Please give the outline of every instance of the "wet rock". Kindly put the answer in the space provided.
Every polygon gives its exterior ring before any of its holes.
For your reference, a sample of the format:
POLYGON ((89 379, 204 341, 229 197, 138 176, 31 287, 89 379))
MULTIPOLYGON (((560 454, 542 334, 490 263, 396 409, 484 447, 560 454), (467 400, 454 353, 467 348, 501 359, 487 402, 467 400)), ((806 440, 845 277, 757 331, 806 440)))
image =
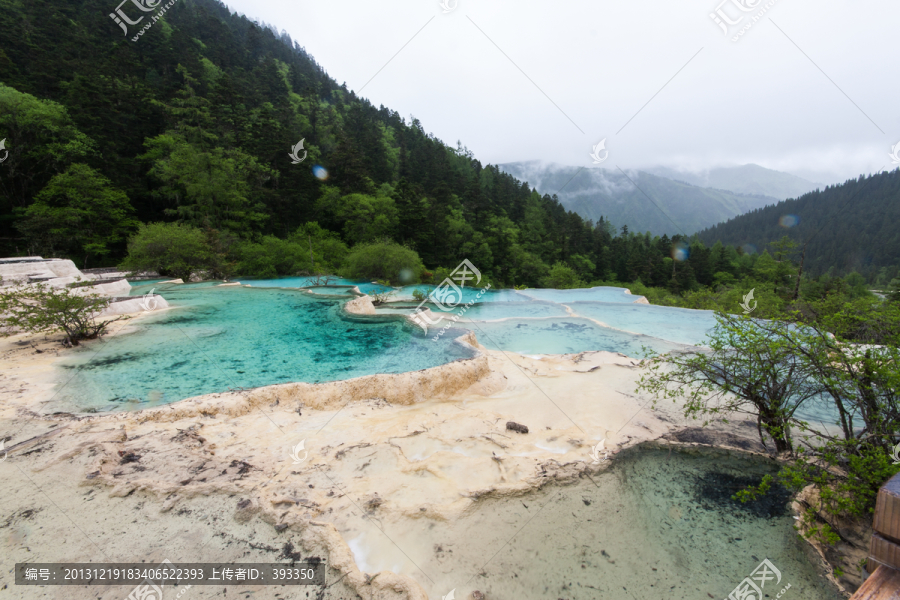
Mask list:
POLYGON ((524 425, 511 421, 506 422, 506 429, 509 430, 524 434, 527 434, 529 431, 528 427, 524 425))

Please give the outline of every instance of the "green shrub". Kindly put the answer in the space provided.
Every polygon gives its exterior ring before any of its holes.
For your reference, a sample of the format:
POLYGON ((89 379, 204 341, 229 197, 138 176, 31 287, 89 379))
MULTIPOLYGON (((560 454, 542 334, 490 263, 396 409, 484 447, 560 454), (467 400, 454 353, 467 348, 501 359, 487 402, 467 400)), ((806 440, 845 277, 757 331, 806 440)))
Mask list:
POLYGON ((119 319, 101 320, 97 318, 102 310, 109 304, 109 298, 96 294, 80 294, 69 288, 53 288, 43 284, 2 288, 0 295, 0 334, 7 335, 17 330, 23 330, 32 333, 62 331, 71 345, 78 345, 81 340, 97 338, 103 334, 110 323, 119 319))
POLYGON ((125 193, 114 187, 108 179, 87 165, 83 164, 73 164, 63 173, 55 175, 45 187, 35 197, 34 202, 20 213, 24 218, 16 225, 34 248, 54 255, 60 252, 79 260, 85 267, 88 263, 88 257, 97 258, 107 255, 124 241, 127 234, 137 229, 139 223, 133 216, 134 211, 125 193))
POLYGON ((213 261, 212 251, 203 231, 193 226, 177 223, 153 223, 141 225, 138 231, 129 239, 127 256, 119 268, 129 271, 157 271, 160 275, 188 280, 192 272, 207 268, 213 261))
POLYGON ((345 261, 343 272, 344 276, 350 279, 386 280, 393 285, 416 283, 424 270, 424 266, 419 256, 414 250, 388 240, 356 245, 351 250, 345 261))
POLYGON ((309 222, 298 228, 289 238, 289 241, 304 249, 307 257, 312 251, 314 263, 309 270, 310 274, 334 273, 338 271, 343 264, 349 252, 349 248, 340 238, 338 234, 324 229, 316 222, 309 222))
POLYGON ((576 271, 563 262, 557 262, 552 266, 548 275, 543 282, 545 287, 557 289, 569 289, 583 287, 586 285, 578 276, 576 271))

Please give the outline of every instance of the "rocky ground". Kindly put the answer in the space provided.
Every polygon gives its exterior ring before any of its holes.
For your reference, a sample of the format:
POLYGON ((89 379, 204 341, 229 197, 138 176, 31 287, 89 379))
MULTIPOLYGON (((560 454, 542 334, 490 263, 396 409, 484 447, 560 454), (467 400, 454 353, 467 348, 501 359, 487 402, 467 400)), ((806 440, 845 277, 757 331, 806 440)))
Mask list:
POLYGON ((479 357, 413 373, 374 376, 320 385, 288 384, 195 398, 141 412, 100 415, 45 415, 41 410, 63 382, 52 365, 65 353, 55 337, 13 337, 0 341, 0 430, 9 456, 0 464, 5 483, 0 492, 4 592, 15 598, 124 598, 130 590, 119 587, 26 587, 12 585, 15 562, 266 562, 321 559, 327 563, 329 588, 193 587, 189 597, 422 599, 442 597, 442 583, 394 573, 413 573, 424 559, 441 561, 438 538, 428 533, 473 512, 485 499, 518 496, 592 475, 608 467, 619 449, 662 436, 683 444, 707 441, 755 452, 755 428, 735 426, 690 434, 675 405, 651 408, 648 399, 633 392, 640 370, 635 360, 602 351, 563 356, 530 357, 483 350, 479 357))

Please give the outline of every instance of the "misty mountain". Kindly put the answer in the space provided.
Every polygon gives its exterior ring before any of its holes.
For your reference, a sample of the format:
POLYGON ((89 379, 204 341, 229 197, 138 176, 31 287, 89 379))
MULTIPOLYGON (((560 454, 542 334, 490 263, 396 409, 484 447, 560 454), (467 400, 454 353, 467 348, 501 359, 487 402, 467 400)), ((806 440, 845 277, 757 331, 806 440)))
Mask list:
POLYGON ((557 195, 563 206, 587 219, 598 221, 601 216, 618 228, 627 225, 630 230, 640 232, 649 231, 656 235, 681 233, 688 235, 754 209, 777 203, 777 198, 761 195, 752 195, 701 187, 640 171, 622 172, 599 168, 585 168, 565 166, 537 161, 526 161, 499 165, 502 170, 531 185, 543 194, 557 195))
POLYGON ((701 187, 725 190, 740 194, 769 196, 781 200, 798 197, 808 192, 825 187, 823 184, 815 183, 788 173, 772 170, 753 164, 747 164, 741 166, 712 168, 697 172, 683 171, 665 167, 652 167, 644 170, 655 175, 701 187))

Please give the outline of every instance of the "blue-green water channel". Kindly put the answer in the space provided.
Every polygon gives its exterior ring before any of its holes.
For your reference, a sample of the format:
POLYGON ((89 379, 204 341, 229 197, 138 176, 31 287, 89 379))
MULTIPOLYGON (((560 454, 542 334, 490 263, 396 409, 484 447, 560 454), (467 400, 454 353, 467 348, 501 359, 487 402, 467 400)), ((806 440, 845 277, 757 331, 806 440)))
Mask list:
MULTIPOLYGON (((416 308, 411 299, 413 290, 432 291, 434 286, 408 286, 395 291, 395 298, 411 301, 384 305, 378 318, 349 317, 340 306, 353 296, 352 285, 364 292, 387 290, 370 282, 332 280, 332 287, 317 286, 309 277, 272 280, 250 280, 252 287, 237 286, 219 287, 214 283, 174 285, 155 280, 133 284, 131 296, 140 296, 154 290, 168 301, 172 309, 147 316, 136 323, 136 331, 84 346, 64 362, 58 391, 46 408, 47 412, 99 412, 139 409, 209 393, 290 382, 325 382, 378 373, 397 373, 429 368, 472 355, 454 340, 469 328, 486 348, 528 354, 561 354, 603 349, 639 358, 645 347, 662 353, 701 341, 713 321, 709 313, 633 304, 636 299, 619 288, 595 288, 587 290, 491 290, 482 294, 457 323, 449 320, 455 313, 435 312, 446 319, 428 331, 428 335, 402 318, 416 308), (452 326, 443 335, 436 335, 447 323, 452 326)), ((476 299, 480 289, 464 288, 464 302, 476 299)))
MULTIPOLYGON (((657 354, 699 345, 716 322, 711 312, 638 304, 619 287, 570 290, 490 290, 482 294, 477 288, 464 288, 463 302, 478 301, 464 310, 441 312, 431 305, 434 315, 444 319, 426 333, 405 319, 418 305, 410 298, 414 289, 429 293, 435 286, 409 286, 396 290, 393 298, 406 301, 381 305, 378 317, 349 317, 340 306, 353 296, 353 285, 365 292, 390 290, 372 282, 334 280, 331 287, 317 286, 309 277, 252 281, 252 287, 219 287, 214 283, 174 285, 155 280, 133 284, 132 297, 154 291, 166 298, 172 308, 139 320, 133 332, 86 345, 64 362, 57 393, 45 408, 45 412, 83 412, 133 410, 209 393, 290 382, 324 382, 380 373, 397 373, 429 368, 473 355, 453 340, 470 329, 486 348, 529 355, 574 353, 597 350, 615 352, 638 358, 648 349, 657 354)), ((832 421, 830 406, 807 403, 802 416, 813 421, 832 421)))
POLYGON ((82 346, 65 364, 57 394, 46 408, 47 412, 78 412, 140 409, 207 393, 297 381, 318 382, 347 379, 377 373, 397 373, 429 368, 472 355, 453 339, 465 331, 457 329, 434 342, 416 333, 415 329, 399 318, 393 321, 353 319, 341 315, 342 300, 316 297, 294 290, 217 287, 213 284, 164 285, 156 281, 132 287, 132 295, 143 295, 153 288, 175 308, 136 321, 136 331, 82 346))

